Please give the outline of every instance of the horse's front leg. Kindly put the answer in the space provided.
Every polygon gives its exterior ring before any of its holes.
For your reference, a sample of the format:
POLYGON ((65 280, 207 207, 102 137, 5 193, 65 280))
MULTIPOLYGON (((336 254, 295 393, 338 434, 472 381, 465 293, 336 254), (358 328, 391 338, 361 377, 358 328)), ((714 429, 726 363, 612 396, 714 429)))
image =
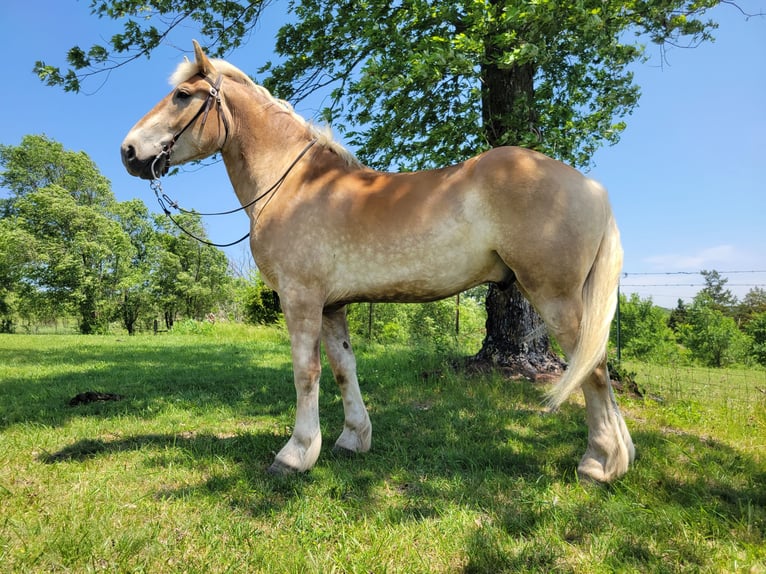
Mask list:
POLYGON ((283 300, 282 305, 290 338, 295 389, 297 397, 295 426, 291 437, 286 445, 279 452, 268 471, 273 474, 286 474, 305 471, 311 468, 319 457, 321 446, 321 436, 318 407, 319 383, 321 370, 320 353, 320 336, 322 321, 321 305, 291 304, 283 300))
POLYGON ((356 362, 350 343, 346 314, 346 307, 338 309, 325 311, 322 327, 322 338, 335 380, 340 389, 343 402, 345 419, 343 432, 335 443, 334 450, 338 452, 366 452, 370 449, 372 432, 371 423, 361 395, 356 372, 356 362))

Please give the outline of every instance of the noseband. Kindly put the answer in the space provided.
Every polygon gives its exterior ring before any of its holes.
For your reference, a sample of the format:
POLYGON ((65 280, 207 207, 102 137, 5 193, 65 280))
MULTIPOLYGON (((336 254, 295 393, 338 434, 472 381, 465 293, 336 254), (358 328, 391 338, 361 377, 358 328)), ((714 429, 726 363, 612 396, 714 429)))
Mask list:
POLYGON ((224 76, 220 73, 214 83, 208 77, 200 73, 198 75, 204 79, 211 87, 205 100, 197 112, 185 126, 172 137, 171 141, 167 144, 163 144, 161 152, 156 156, 152 162, 151 168, 153 178, 157 179, 166 173, 170 166, 169 162, 173 147, 184 132, 202 115, 201 128, 204 128, 208 115, 214 101, 218 107, 219 116, 222 120, 224 125, 225 135, 224 140, 219 149, 223 148, 227 141, 229 136, 229 125, 227 117, 222 111, 222 107, 220 87, 224 76), (158 174, 155 168, 157 164, 162 158, 166 159, 162 174, 158 174))

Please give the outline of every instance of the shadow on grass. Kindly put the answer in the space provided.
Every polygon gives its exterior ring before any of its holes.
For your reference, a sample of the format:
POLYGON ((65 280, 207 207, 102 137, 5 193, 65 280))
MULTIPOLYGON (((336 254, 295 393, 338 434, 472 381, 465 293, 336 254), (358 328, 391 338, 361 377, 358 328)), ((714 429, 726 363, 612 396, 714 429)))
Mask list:
MULTIPOLYGON (((38 457, 45 464, 63 464, 129 451, 147 451, 146 464, 161 468, 175 458, 190 466, 207 465, 215 469, 198 484, 176 488, 158 485, 156 498, 187 499, 190 495, 213 497, 256 519, 267 519, 276 512, 290 512, 296 502, 309 497, 341 509, 349 522, 363 522, 374 512, 391 525, 438 519, 457 505, 487 517, 465 532, 466 572, 569 571, 565 557, 570 546, 586 549, 600 536, 601 563, 607 568, 660 572, 711 569, 709 540, 729 536, 733 543, 762 547, 766 536, 766 472, 756 460, 727 445, 709 439, 650 430, 629 422, 640 458, 626 477, 610 486, 579 485, 574 472, 587 438, 583 409, 570 404, 553 416, 542 411, 543 389, 531 384, 507 382, 494 375, 466 376, 439 369, 439 360, 406 350, 359 354, 360 377, 374 427, 372 452, 353 458, 333 457, 329 451, 342 425, 342 406, 327 371, 323 374, 320 410, 325 441, 319 463, 311 473, 288 477, 271 477, 264 472, 290 433, 244 432, 232 435, 188 432, 85 439, 38 457), (226 460, 221 468, 211 463, 226 460)), ((78 410, 63 406, 77 383, 75 374, 55 376, 46 383, 57 387, 46 399, 47 408, 62 411, 55 415, 27 410, 28 420, 60 424, 74 416, 109 416, 126 410, 152 418, 152 408, 171 398, 199 404, 200 411, 223 405, 245 419, 256 414, 288 417, 295 400, 289 364, 273 368, 254 365, 248 347, 204 345, 173 350, 172 361, 165 349, 142 349, 139 356, 114 356, 100 374, 120 381, 116 387, 102 388, 131 397, 126 404, 91 405, 78 410)), ((20 380, 10 386, 25 402, 37 400, 20 380)))
MULTIPOLYGON (((474 490, 489 476, 494 483, 506 477, 524 482, 547 481, 577 464, 579 447, 584 448, 586 429, 560 423, 578 415, 550 415, 542 411, 543 391, 531 385, 495 381, 488 396, 484 396, 479 378, 472 389, 462 388, 457 375, 406 378, 415 364, 421 366, 421 361, 402 351, 397 357, 369 361, 365 378, 385 372, 380 385, 368 380, 368 404, 375 431, 372 451, 359 456, 335 455, 330 449, 342 426, 342 406, 329 377, 322 377, 325 390, 320 401, 324 442, 319 462, 313 472, 278 478, 265 473, 275 454, 289 437, 289 433, 241 432, 233 436, 191 432, 137 434, 117 437, 81 439, 54 452, 40 454, 37 459, 44 464, 67 464, 128 452, 146 451, 145 464, 160 467, 168 465, 206 466, 211 462, 226 460, 226 473, 214 473, 199 484, 176 489, 161 487, 155 495, 164 499, 184 499, 196 495, 230 499, 231 505, 254 517, 265 517, 288 506, 295 499, 321 492, 334 503, 350 505, 351 515, 362 517, 372 508, 382 509, 388 522, 394 524, 438 518, 446 506, 460 500, 477 509, 486 505, 496 495, 474 490), (394 497, 383 501, 378 491, 384 482, 394 497)), ((262 394, 253 397, 250 412, 269 412, 272 396, 262 394)), ((109 413, 110 405, 93 405, 85 416, 109 413)))
MULTIPOLYGON (((88 417, 105 417, 127 414, 149 419, 171 402, 202 411, 220 406, 242 411, 243 415, 272 414, 285 410, 294 400, 294 394, 288 348, 268 351, 275 358, 268 367, 263 365, 257 350, 247 343, 225 343, 191 337, 186 345, 178 337, 169 348, 166 340, 143 337, 134 339, 122 346, 111 341, 109 345, 95 344, 87 337, 80 337, 83 346, 67 345, 40 350, 11 350, 13 362, 32 372, 32 377, 5 378, 0 383, 3 400, 0 404, 0 430, 17 423, 38 423, 50 426, 60 426, 75 418, 88 417), (87 391, 93 391, 118 394, 124 399, 118 402, 100 402, 72 407, 68 404, 72 397, 87 391)), ((11 359, 5 350, 0 349, 0 361, 11 359)))

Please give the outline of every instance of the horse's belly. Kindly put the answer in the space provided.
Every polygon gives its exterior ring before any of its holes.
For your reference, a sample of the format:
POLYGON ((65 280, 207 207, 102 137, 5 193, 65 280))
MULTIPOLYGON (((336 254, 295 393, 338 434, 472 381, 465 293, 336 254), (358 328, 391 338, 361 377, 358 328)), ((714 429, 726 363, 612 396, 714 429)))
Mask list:
POLYGON ((398 250, 365 250, 334 261, 330 274, 333 278, 332 298, 342 302, 363 301, 415 302, 431 301, 443 298, 488 281, 503 281, 510 271, 494 252, 487 249, 476 253, 463 245, 460 249, 450 246, 438 249, 412 245, 408 248, 400 245, 398 250))

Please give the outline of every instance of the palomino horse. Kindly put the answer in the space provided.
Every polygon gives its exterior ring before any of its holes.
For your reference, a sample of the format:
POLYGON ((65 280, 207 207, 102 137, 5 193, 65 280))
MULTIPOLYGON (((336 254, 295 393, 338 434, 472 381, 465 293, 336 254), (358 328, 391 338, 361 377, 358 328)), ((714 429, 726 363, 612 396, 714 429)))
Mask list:
POLYGON ((343 451, 364 452, 371 447, 371 423, 360 392, 346 319, 346 304, 363 301, 425 302, 443 298, 487 281, 507 286, 514 281, 540 314, 569 358, 569 368, 549 393, 550 406, 557 407, 579 386, 584 392, 589 432, 587 449, 578 468, 582 476, 607 482, 625 473, 635 454, 632 441, 616 404, 606 368, 606 346, 622 261, 619 233, 604 189, 572 168, 538 153, 514 147, 496 148, 450 168, 398 174, 376 172, 361 165, 347 150, 297 115, 287 103, 276 99, 231 64, 208 58, 195 41, 195 61, 182 63, 170 79, 174 89, 131 129, 121 147, 123 163, 132 175, 154 180, 167 173, 168 167, 221 153, 233 187, 250 220, 252 254, 265 282, 279 294, 290 338, 297 402, 294 432, 269 469, 274 473, 304 471, 314 466, 321 448, 318 402, 321 339, 343 399, 345 423, 335 447, 343 451))

